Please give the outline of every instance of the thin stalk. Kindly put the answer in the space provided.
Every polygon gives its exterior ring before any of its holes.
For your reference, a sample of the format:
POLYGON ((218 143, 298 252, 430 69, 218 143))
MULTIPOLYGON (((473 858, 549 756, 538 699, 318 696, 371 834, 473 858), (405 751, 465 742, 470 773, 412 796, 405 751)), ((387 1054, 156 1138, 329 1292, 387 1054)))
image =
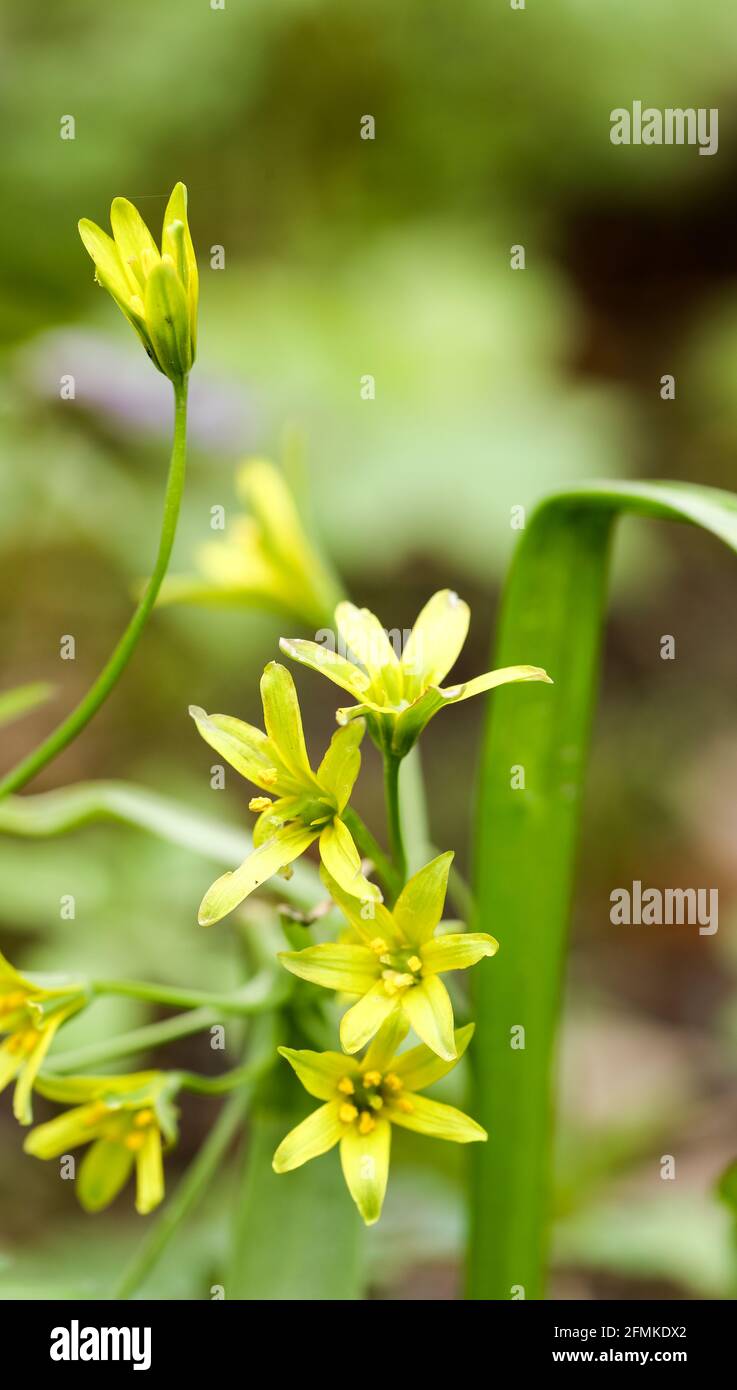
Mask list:
POLYGON ((239 990, 228 994, 222 994, 167 986, 132 980, 97 980, 92 982, 92 990, 98 995, 120 995, 175 1008, 192 1009, 203 1007, 214 1009, 220 1013, 246 1016, 277 1007, 284 1001, 287 991, 282 973, 275 975, 273 971, 264 971, 255 977, 239 990))
POLYGON ((342 819, 349 830, 361 854, 372 861, 382 885, 392 899, 396 897, 402 886, 402 881, 396 868, 385 854, 368 828, 358 814, 348 806, 342 813, 342 819))
POLYGON ((174 433, 158 552, 152 573, 143 595, 125 631, 104 668, 80 703, 44 741, 24 758, 0 780, 0 798, 21 788, 68 746, 81 732, 110 694, 131 658, 154 606, 163 580, 167 571, 176 531, 183 490, 186 462, 187 378, 174 384, 174 433))
POLYGON ((44 1071, 53 1074, 73 1072, 106 1063, 173 1042, 221 1022, 218 1013, 210 1008, 201 1008, 164 1021, 145 1026, 99 1044, 92 1044, 63 1052, 48 1058, 44 1065, 44 1071))
POLYGON ((397 873, 403 886, 407 875, 407 862, 403 839, 399 787, 399 774, 402 760, 385 749, 383 754, 384 766, 384 784, 387 819, 387 826, 392 857, 397 873))

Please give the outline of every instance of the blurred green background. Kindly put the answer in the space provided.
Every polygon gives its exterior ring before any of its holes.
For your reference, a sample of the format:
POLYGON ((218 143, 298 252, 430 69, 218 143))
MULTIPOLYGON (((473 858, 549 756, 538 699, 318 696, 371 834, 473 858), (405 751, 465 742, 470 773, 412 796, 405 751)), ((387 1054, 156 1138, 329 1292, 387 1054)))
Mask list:
MULTIPOLYGON (((513 12, 504 0, 377 0, 369 6, 322 0, 169 1, 3 5, 0 446, 1 687, 49 678, 56 701, 2 734, 7 766, 83 693, 121 630, 155 547, 168 443, 170 394, 94 277, 75 228, 83 214, 105 225, 113 196, 128 195, 157 229, 171 185, 184 179, 201 271, 201 345, 192 384, 190 472, 173 572, 189 571, 217 503, 234 508, 234 464, 252 452, 282 458, 287 437, 300 439, 299 490, 311 520, 355 599, 376 609, 388 627, 407 627, 433 588, 454 586, 471 602, 474 622, 458 675, 485 670, 500 587, 514 542, 509 510, 579 477, 673 477, 733 488, 737 447, 737 92, 734 79, 737 12, 730 0, 713 0, 706 13, 686 0, 552 0, 513 12), (701 159, 694 148, 614 148, 609 141, 609 110, 633 102, 720 108, 719 154, 701 159), (59 661, 59 639, 75 634, 77 660, 59 661), (660 400, 662 374, 676 375, 676 400, 660 400), (522 243, 527 269, 510 270, 510 247, 522 243), (60 377, 75 376, 76 399, 60 400, 60 377), (376 140, 360 139, 362 114, 376 118, 376 140), (361 400, 360 378, 375 376, 376 400, 361 400), (60 140, 60 119, 75 118, 76 139, 60 140), (210 247, 224 247, 225 269, 210 269, 210 247)), ((734 559, 706 539, 684 530, 627 523, 615 560, 613 603, 584 827, 565 1032, 554 1294, 563 1297, 722 1297, 736 1287, 729 1215, 712 1198, 713 1182, 735 1150, 737 728, 734 559), (653 886, 718 886, 721 930, 708 939, 691 928, 612 928, 608 893, 636 877, 653 886), (659 1179, 660 1155, 677 1156, 677 1181, 659 1179), (660 661, 663 633, 676 635, 676 661, 660 661)), ((80 968, 220 988, 238 977, 237 951, 227 925, 204 934, 194 913, 213 866, 130 830, 94 828, 48 844, 0 841, 1 948, 23 968, 80 968), (59 898, 76 896, 76 920, 60 921, 59 898)), ((257 677, 284 625, 260 613, 172 608, 158 612, 120 688, 83 737, 34 784, 34 791, 89 777, 129 778, 240 823, 248 823, 243 786, 209 790, 209 759, 186 716, 188 702, 258 720, 257 677)), ((141 1237, 127 1194, 106 1217, 84 1218, 49 1167, 25 1158, 4 1096, 0 1158, 0 1294, 98 1288, 141 1237)), ((463 1156, 408 1139, 398 1145, 385 1218, 368 1239, 373 1294, 380 1298, 456 1297, 463 1228, 463 1156)), ((478 700, 430 727, 425 752, 434 836, 469 865, 469 799, 483 710, 478 700)), ((228 1178, 221 1179, 196 1223, 180 1235, 146 1291, 157 1297, 207 1297, 227 1236, 228 1178)), ((68 1045, 144 1019, 137 1005, 119 999, 71 1025, 68 1045)), ((331 732, 333 704, 307 674, 298 681, 313 749, 331 732)), ((189 1107, 168 1177, 194 1153, 215 1111, 201 1101, 189 1107)), ((358 803, 368 818, 380 816, 379 761, 368 753, 358 803)), ((165 1056, 201 1066, 196 1039, 165 1056)))

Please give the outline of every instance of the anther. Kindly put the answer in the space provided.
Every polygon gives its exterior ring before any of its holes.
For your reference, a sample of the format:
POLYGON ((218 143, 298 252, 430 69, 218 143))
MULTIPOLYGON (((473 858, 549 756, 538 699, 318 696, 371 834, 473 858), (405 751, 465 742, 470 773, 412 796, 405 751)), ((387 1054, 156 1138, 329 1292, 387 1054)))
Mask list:
POLYGON ((355 1120, 358 1115, 358 1111, 355 1105, 350 1103, 346 1103, 340 1106, 339 1117, 342 1122, 348 1124, 355 1120))

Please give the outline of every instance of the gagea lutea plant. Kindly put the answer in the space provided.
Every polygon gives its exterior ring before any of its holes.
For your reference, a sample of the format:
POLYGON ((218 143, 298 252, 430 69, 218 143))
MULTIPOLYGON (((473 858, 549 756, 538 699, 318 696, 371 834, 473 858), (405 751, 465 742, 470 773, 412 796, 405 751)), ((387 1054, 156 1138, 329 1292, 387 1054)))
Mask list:
MULTIPOLYGON (((382 1213, 393 1146, 408 1142, 401 1131, 472 1147, 478 1155, 471 1206, 470 1297, 508 1297, 512 1284, 541 1297, 549 1209, 550 1085, 578 800, 595 668, 608 539, 614 514, 627 507, 702 524, 737 549, 737 502, 726 494, 657 484, 581 489, 544 505, 525 531, 503 608, 499 668, 461 681, 452 676, 469 628, 470 609, 450 588, 429 596, 404 646, 398 646, 377 616, 351 601, 300 513, 281 470, 262 458, 240 465, 236 484, 247 514, 238 516, 223 539, 199 548, 192 573, 166 578, 184 484, 187 384, 197 348, 198 276, 183 184, 177 184, 166 207, 159 244, 131 202, 116 197, 110 213, 112 236, 85 218, 79 228, 99 285, 111 295, 174 395, 174 436, 158 553, 140 604, 100 676, 74 712, 0 781, 0 832, 34 837, 61 834, 98 819, 125 821, 210 857, 222 872, 204 891, 198 914, 203 927, 227 920, 245 954, 244 978, 237 987, 210 992, 137 979, 97 979, 71 966, 66 978, 37 977, 0 958, 0 1089, 12 1085, 18 1124, 32 1126, 34 1095, 47 1107, 24 1140, 28 1154, 51 1163, 71 1152, 79 1157, 75 1190, 85 1212, 100 1212, 133 1182, 136 1211, 148 1219, 165 1198, 165 1157, 177 1140, 180 1093, 225 1097, 218 1118, 157 1222, 110 1294, 128 1298, 137 1290, 216 1174, 236 1134, 247 1127, 246 1176, 236 1199, 228 1297, 279 1297, 286 1278, 303 1298, 355 1297, 362 1290, 356 1223, 374 1224, 382 1213), (279 655, 299 674, 300 688, 283 660, 269 660, 259 680, 264 726, 190 705, 200 737, 243 779, 243 814, 237 830, 143 789, 103 781, 20 798, 14 794, 74 739, 114 689, 157 602, 223 605, 236 623, 241 606, 267 608, 284 619, 279 655), (476 833, 478 901, 453 867, 453 848, 434 844, 417 748, 461 703, 489 692, 494 715, 485 755, 476 833), (216 1076, 164 1067, 120 1073, 118 1065, 196 1034, 206 1039, 213 1024, 225 1024, 241 1055, 216 1076), (79 1047, 63 1046, 67 1022, 113 994, 170 1010, 162 1020, 79 1047), (437 1085, 458 1089, 455 1071, 474 1036, 474 1117, 432 1093, 437 1085), (356 807, 366 766, 371 758, 383 762, 384 814, 369 826, 356 807), (307 750, 299 698, 318 699, 335 729, 325 748, 307 750), (289 1266, 275 1281, 257 1252, 285 1222, 290 1231, 289 1266), (536 1043, 525 1054, 511 1053, 508 1029, 522 1016, 536 1043), (527 788, 510 801, 509 767, 524 763, 527 788), (576 749, 576 766, 565 765, 566 796, 561 790, 560 748, 576 749), (457 985, 470 972, 470 993, 457 985)), ((49 694, 37 684, 0 694, 0 722, 18 718, 49 694)))

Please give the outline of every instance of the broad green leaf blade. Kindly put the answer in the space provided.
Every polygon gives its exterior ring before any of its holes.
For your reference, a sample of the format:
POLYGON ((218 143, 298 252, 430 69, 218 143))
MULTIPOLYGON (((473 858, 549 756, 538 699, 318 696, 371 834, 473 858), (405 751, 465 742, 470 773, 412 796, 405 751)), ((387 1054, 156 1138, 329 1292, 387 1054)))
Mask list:
MULTIPOLYGON (((229 868, 235 868, 245 857, 252 843, 248 833, 145 788, 121 781, 81 782, 46 793, 7 797, 0 801, 0 833, 29 838, 43 838, 59 835, 90 824, 109 821, 135 826, 229 868)), ((294 874, 288 881, 278 877, 263 887, 283 901, 304 910, 310 910, 325 894, 316 870, 303 861, 294 865, 294 874)))
POLYGON ((579 817, 604 618, 611 537, 616 519, 623 513, 699 525, 737 551, 737 495, 691 484, 653 482, 580 485, 546 499, 529 521, 514 558, 503 600, 495 666, 531 662, 548 670, 554 685, 519 685, 496 691, 490 706, 483 762, 476 850, 478 909, 476 930, 496 931, 502 945, 497 961, 475 979, 477 1028, 474 1042, 476 1097, 470 1113, 489 1131, 489 1142, 475 1153, 469 1296, 478 1299, 511 1299, 514 1286, 524 1286, 526 1299, 543 1297, 548 1236, 554 1063, 579 817), (510 767, 521 764, 525 770, 525 791, 510 788, 510 767), (512 1028, 525 1026, 525 1050, 510 1047, 512 1028))
POLYGON ((26 714, 39 705, 46 702, 53 694, 54 688, 51 684, 43 682, 35 682, 8 690, 0 693, 0 726, 10 723, 26 714))
POLYGON ((337 1149, 311 1161, 293 1172, 279 1175, 272 1170, 272 1157, 280 1141, 305 1115, 307 1111, 284 1106, 254 1118, 249 1137, 242 1193, 237 1215, 231 1269, 226 1278, 227 1298, 240 1300, 311 1301, 347 1301, 361 1298, 361 1223, 345 1185, 337 1149))

